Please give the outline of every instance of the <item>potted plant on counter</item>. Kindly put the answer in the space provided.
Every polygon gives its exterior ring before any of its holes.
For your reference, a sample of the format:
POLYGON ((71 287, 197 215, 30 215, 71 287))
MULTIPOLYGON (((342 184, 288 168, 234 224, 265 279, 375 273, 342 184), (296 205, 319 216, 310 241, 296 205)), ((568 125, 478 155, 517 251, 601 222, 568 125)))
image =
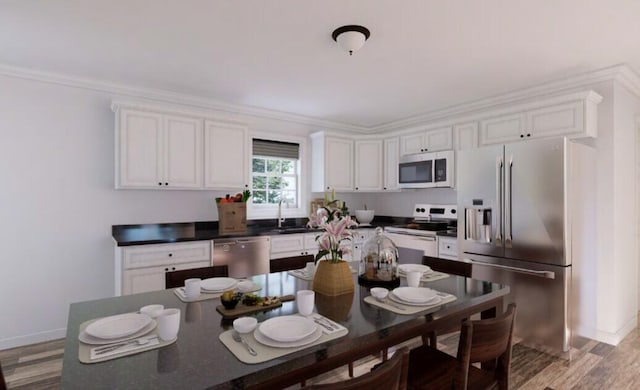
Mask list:
POLYGON ((320 208, 315 215, 310 216, 308 226, 323 229, 323 232, 316 237, 319 247, 319 251, 315 258, 317 266, 313 281, 313 290, 320 294, 335 296, 354 292, 354 286, 352 274, 348 263, 342 258, 351 250, 340 246, 342 242, 351 240, 352 232, 349 228, 358 224, 348 216, 340 216, 339 208, 334 206, 338 201, 334 200, 325 207, 320 208))

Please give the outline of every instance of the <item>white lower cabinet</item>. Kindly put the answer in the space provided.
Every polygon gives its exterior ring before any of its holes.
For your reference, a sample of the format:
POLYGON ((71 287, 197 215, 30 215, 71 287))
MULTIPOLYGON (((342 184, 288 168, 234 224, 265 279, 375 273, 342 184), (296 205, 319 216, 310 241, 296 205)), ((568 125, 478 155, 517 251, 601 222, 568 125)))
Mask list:
POLYGON ((200 261, 202 262, 189 263, 145 268, 125 270, 123 273, 122 292, 125 295, 160 290, 165 289, 165 273, 173 271, 203 267, 207 267, 211 265, 210 261, 200 261))
POLYGON ((458 260, 457 245, 457 237, 438 236, 438 257, 441 258, 453 260, 458 260))
POLYGON ((121 294, 130 294, 165 289, 165 272, 211 266, 211 241, 196 241, 182 243, 141 245, 118 248, 120 265, 115 268, 121 270, 121 275, 115 275, 121 278, 121 294))

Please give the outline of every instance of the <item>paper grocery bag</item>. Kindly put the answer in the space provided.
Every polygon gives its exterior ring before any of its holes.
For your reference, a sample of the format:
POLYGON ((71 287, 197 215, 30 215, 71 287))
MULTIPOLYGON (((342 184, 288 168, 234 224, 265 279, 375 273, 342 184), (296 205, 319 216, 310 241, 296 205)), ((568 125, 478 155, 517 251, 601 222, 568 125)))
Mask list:
POLYGON ((238 202, 236 203, 217 203, 219 219, 219 234, 239 234, 247 232, 246 215, 246 202, 238 202))

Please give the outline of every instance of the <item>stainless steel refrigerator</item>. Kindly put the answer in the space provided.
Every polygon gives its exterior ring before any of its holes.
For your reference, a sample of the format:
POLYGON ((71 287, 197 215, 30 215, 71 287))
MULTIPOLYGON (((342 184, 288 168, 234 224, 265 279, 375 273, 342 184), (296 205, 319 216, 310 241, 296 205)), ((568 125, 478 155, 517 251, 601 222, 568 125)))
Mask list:
POLYGON ((515 301, 518 306, 515 334, 529 344, 548 347, 553 351, 568 352, 571 346, 572 332, 582 320, 581 308, 589 302, 580 302, 580 290, 588 287, 581 285, 581 265, 591 263, 589 258, 595 255, 595 149, 560 137, 489 146, 458 153, 457 170, 457 193, 459 210, 458 229, 459 258, 472 263, 472 277, 508 285, 512 289, 507 301, 515 301))

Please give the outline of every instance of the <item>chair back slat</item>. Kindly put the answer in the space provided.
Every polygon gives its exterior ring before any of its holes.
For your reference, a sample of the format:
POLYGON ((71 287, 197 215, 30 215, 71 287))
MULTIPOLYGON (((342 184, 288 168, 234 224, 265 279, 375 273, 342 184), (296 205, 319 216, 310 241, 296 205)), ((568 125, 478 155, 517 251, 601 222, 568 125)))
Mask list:
POLYGON ((215 277, 228 277, 228 267, 225 265, 217 265, 219 266, 206 267, 174 271, 165 273, 165 288, 168 289, 184 286, 184 280, 191 278, 199 278, 203 279, 215 277))
POLYGON ((395 352, 392 358, 381 364, 371 372, 346 381, 327 384, 318 384, 302 388, 305 390, 369 390, 375 389, 396 390, 405 390, 407 387, 407 382, 409 358, 409 352, 407 347, 404 347, 395 352))

